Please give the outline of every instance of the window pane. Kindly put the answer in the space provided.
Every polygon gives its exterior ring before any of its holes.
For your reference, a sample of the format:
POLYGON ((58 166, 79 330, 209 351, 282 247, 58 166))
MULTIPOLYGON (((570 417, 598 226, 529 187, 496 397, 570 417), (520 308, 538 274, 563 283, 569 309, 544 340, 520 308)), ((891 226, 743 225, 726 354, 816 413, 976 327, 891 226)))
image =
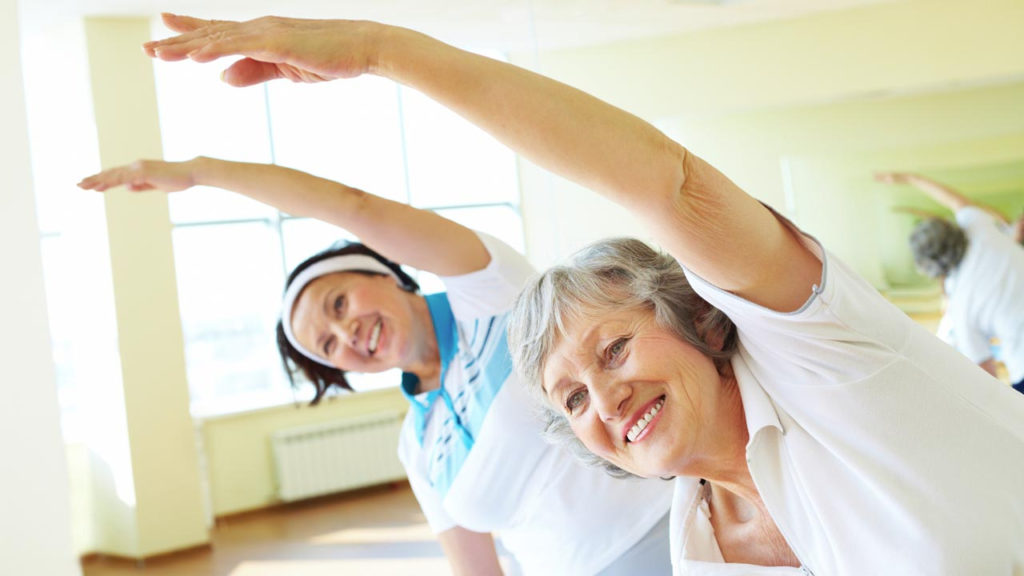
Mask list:
POLYGON ((495 202, 518 203, 517 173, 514 154, 486 133, 430 99, 412 90, 402 89, 402 99, 411 199, 413 206, 432 207, 495 202))
POLYGON ((501 240, 521 253, 525 253, 525 245, 522 220, 518 211, 509 205, 496 205, 484 207, 473 207, 438 210, 438 214, 475 230, 483 231, 501 240))
MULTIPOLYGON (((497 206, 447 209, 436 211, 442 216, 476 230, 483 231, 501 240, 521 253, 524 253, 524 241, 520 214, 510 206, 502 205, 497 206)), ((426 272, 418 272, 416 278, 424 294, 443 292, 445 288, 443 283, 436 275, 426 272)))
POLYGON ((269 162, 271 158, 266 110, 265 90, 260 86, 245 88, 231 87, 217 78, 223 66, 219 64, 200 65, 192 63, 169 63, 155 60, 154 70, 165 159, 183 160, 201 155, 240 161, 269 162))
POLYGON ((279 82, 268 86, 269 108, 273 133, 275 159, 278 164, 301 170, 385 197, 405 201, 406 196, 400 120, 398 113, 398 92, 395 83, 379 78, 364 77, 345 81, 312 85, 300 85, 279 82))
POLYGON ((234 193, 215 188, 200 186, 181 192, 168 195, 169 207, 172 223, 177 224, 199 223, 238 220, 266 219, 274 217, 277 213, 276 209, 234 193))
MULTIPOLYGON (((216 64, 171 63, 153 61, 164 155, 167 160, 186 160, 200 155, 230 160, 267 163, 271 161, 271 147, 266 111, 266 93, 262 86, 240 89, 229 86, 217 78, 223 66, 216 64)), ((219 190, 206 188, 169 196, 172 221, 176 223, 202 222, 230 219, 264 218, 274 213, 273 209, 241 196, 219 190)), ((167 31, 155 31, 156 37, 165 36, 167 31)))
POLYGON ((263 223, 176 227, 173 236, 192 410, 196 416, 230 412, 293 401, 293 395, 285 380, 276 349, 274 331, 279 312, 281 287, 283 282, 278 243, 273 228, 263 223))
MULTIPOLYGON (((309 257, 327 248, 339 240, 357 240, 354 236, 343 229, 318 220, 306 218, 290 218, 282 221, 282 230, 285 258, 286 274, 291 272, 296 266, 309 257)), ((283 282, 281 288, 283 292, 283 282)))

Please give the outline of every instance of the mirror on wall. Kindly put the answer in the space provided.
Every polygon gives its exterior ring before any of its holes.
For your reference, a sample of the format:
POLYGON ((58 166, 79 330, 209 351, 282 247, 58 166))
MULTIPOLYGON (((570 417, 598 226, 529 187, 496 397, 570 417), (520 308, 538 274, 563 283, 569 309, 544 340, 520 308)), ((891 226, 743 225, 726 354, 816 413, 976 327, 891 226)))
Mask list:
POLYGON ((884 184, 874 181, 873 174, 878 171, 895 170, 919 173, 953 188, 978 204, 993 209, 1012 221, 1024 214, 1024 158, 986 157, 986 147, 975 143, 963 143, 956 154, 931 155, 928 150, 909 150, 842 155, 789 157, 782 160, 795 217, 804 227, 907 312, 927 316, 940 314, 942 293, 939 283, 916 270, 908 244, 908 238, 915 225, 929 214, 953 219, 951 212, 911 186, 884 184))

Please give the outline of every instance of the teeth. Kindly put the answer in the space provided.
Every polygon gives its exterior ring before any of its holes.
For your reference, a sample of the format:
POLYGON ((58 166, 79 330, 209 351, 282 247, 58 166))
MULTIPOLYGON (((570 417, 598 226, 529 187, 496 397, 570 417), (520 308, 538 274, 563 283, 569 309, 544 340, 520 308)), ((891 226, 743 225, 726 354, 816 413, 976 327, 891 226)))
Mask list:
POLYGON ((372 330, 368 344, 368 349, 371 354, 375 353, 377 348, 378 343, 382 325, 379 320, 374 326, 372 330))
POLYGON ((641 417, 633 427, 627 432, 627 440, 632 443, 646 427, 651 420, 658 412, 664 404, 664 400, 660 400, 645 414, 641 417))

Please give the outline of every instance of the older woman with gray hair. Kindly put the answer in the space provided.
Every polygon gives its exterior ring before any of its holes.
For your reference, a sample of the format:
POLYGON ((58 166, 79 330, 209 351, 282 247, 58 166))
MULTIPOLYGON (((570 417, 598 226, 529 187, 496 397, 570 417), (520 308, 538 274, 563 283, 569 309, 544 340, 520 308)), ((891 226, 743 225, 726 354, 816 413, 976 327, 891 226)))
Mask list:
POLYGON ((933 278, 940 278, 951 274, 959 264, 963 257, 967 247, 967 238, 963 230, 945 219, 939 218, 929 218, 916 225, 909 238, 909 242, 915 263, 919 270, 926 275, 933 278))
POLYGON ((672 516, 673 562, 678 575, 1024 574, 1024 506, 1018 484, 1024 476, 1024 400, 971 365, 887 303, 842 263, 807 236, 803 242, 822 258, 821 278, 802 305, 786 312, 773 310, 711 285, 672 258, 634 239, 613 239, 594 244, 532 282, 519 297, 510 324, 510 345, 517 368, 543 402, 549 440, 566 443, 576 455, 614 475, 678 476, 672 516), (981 493, 965 494, 963 487, 981 481, 981 493))
POLYGON ((994 376, 998 373, 991 341, 998 338, 1000 357, 1006 368, 1010 382, 1016 390, 1024 393, 1024 251, 1015 237, 1017 226, 999 214, 974 202, 954 188, 917 174, 886 171, 875 176, 880 182, 910 185, 954 212, 956 223, 937 217, 927 218, 916 225, 909 239, 914 262, 924 275, 941 280, 948 300, 944 319, 951 329, 950 344, 994 376))
POLYGON ((247 22, 187 22, 178 37, 147 44, 147 52, 162 59, 207 61, 240 54, 222 76, 229 84, 249 85, 276 78, 315 82, 374 73, 417 89, 464 116, 535 163, 605 195, 643 219, 668 253, 667 257, 634 242, 604 242, 584 251, 576 260, 533 281, 517 302, 510 344, 520 370, 592 455, 639 477, 678 476, 672 519, 672 560, 678 574, 811 574, 834 576, 876 574, 1024 574, 1024 400, 907 318, 818 242, 743 191, 719 171, 642 120, 578 90, 520 68, 463 51, 414 31, 368 22, 263 18, 247 22))
POLYGON ((612 476, 629 476, 633 474, 591 452, 576 436, 562 408, 549 402, 544 389, 536 385, 543 381, 542 371, 557 336, 555 332, 540 333, 546 327, 564 331, 566 319, 583 316, 592 310, 633 309, 650 309, 659 323, 715 361, 716 365, 725 366, 736 348, 735 328, 724 313, 711 307, 691 287, 678 263, 668 255, 656 251, 641 241, 630 238, 616 238, 598 243, 578 253, 569 263, 550 268, 532 288, 520 296, 510 328, 510 341, 518 343, 514 360, 525 381, 534 384, 530 389, 541 406, 547 438, 553 443, 567 445, 578 458, 591 465, 602 467, 612 476), (720 345, 712 347, 700 335, 709 333, 724 334, 720 345))

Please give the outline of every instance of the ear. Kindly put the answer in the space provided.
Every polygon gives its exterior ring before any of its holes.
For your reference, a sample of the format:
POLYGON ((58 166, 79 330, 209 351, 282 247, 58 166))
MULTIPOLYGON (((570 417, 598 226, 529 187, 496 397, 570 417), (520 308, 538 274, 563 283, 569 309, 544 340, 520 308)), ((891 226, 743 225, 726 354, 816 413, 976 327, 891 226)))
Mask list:
POLYGON ((416 287, 410 283, 410 281, 404 279, 398 276, 394 276, 394 281, 399 288, 403 291, 411 293, 416 293, 416 287))
POLYGON ((722 329, 715 327, 714 328, 708 329, 704 339, 710 349, 716 352, 720 352, 723 350, 725 343, 725 336, 722 329))
POLYGON ((694 318, 694 327, 697 334, 705 343, 712 352, 721 352, 724 348, 727 335, 725 330, 720 324, 713 321, 712 317, 716 311, 712 305, 701 299, 697 313, 694 318))

